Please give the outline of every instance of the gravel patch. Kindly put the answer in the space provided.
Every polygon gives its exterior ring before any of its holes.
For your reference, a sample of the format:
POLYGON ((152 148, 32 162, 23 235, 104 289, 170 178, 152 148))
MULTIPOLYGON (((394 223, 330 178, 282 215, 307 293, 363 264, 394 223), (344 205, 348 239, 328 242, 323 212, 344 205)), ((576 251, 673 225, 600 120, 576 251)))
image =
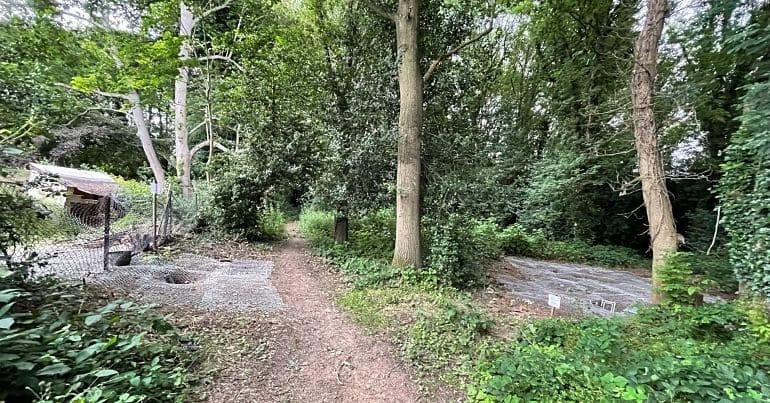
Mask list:
MULTIPOLYGON (((498 281, 516 296, 540 305, 547 305, 548 295, 553 294, 561 297, 561 310, 579 313, 588 313, 606 316, 621 313, 634 313, 636 305, 651 303, 651 280, 627 271, 614 270, 592 266, 550 262, 521 257, 506 257, 505 260, 516 269, 517 273, 502 271, 494 274, 498 281)), ((703 301, 710 302, 718 301, 718 297, 706 295, 703 301)))
POLYGON ((512 293, 519 297, 537 304, 547 305, 548 295, 553 294, 561 297, 561 309, 577 313, 584 312, 605 315, 612 315, 611 304, 605 303, 605 309, 601 305, 603 300, 615 304, 614 314, 627 310, 633 311, 633 305, 649 303, 651 298, 651 283, 649 278, 644 278, 629 272, 617 271, 591 266, 549 262, 520 257, 505 257, 506 261, 520 271, 516 277, 503 272, 497 274, 497 279, 512 293))

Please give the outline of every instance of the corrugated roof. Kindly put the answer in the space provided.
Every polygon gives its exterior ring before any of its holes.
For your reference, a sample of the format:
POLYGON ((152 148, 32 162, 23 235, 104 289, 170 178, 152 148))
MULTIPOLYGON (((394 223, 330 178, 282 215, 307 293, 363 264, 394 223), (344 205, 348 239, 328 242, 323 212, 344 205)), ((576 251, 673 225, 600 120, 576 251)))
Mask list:
POLYGON ((113 178, 109 175, 104 173, 44 164, 30 163, 29 165, 31 170, 57 177, 65 186, 73 187, 83 192, 103 196, 108 195, 117 190, 117 184, 113 178))

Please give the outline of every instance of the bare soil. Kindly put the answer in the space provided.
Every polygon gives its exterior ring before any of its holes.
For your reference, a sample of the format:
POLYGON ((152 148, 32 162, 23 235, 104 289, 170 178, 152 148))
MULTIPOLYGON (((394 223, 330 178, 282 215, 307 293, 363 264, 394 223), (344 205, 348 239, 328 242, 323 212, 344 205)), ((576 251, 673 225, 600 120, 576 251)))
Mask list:
MULTIPOLYGON (((270 313, 189 312, 183 319, 184 325, 206 335, 203 344, 205 358, 216 370, 211 384, 199 388, 198 394, 202 401, 222 403, 231 402, 414 402, 420 399, 420 392, 412 373, 397 361, 397 353, 389 342, 358 327, 333 304, 333 294, 345 286, 333 269, 308 253, 303 240, 296 235, 294 225, 288 227, 289 237, 276 249, 266 252, 248 251, 252 258, 268 259, 274 261, 274 268, 269 279, 280 295, 284 305, 281 310, 270 313)), ((202 246, 195 252, 205 254, 207 247, 202 246)), ((235 257, 213 256, 222 259, 235 257)))

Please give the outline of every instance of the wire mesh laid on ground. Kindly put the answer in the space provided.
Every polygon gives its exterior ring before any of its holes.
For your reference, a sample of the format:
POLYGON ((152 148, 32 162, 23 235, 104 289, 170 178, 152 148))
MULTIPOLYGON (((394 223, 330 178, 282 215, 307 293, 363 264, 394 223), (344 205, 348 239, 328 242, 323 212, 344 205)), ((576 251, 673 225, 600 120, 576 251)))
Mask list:
POLYGON ((204 310, 229 311, 247 311, 254 310, 269 312, 280 309, 283 305, 281 298, 268 279, 273 268, 273 263, 269 261, 257 260, 218 261, 210 258, 191 254, 184 254, 169 262, 161 262, 151 257, 139 260, 135 265, 114 268, 89 280, 89 283, 115 293, 129 296, 145 302, 175 306, 186 306, 204 310))

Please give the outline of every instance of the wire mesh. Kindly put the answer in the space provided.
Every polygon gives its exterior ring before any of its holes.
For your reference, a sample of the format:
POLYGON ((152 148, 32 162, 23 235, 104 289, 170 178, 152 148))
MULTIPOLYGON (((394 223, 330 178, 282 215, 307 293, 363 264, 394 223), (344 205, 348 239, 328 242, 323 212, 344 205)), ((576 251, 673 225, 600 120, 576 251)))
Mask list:
POLYGON ((67 199, 63 206, 52 199, 43 199, 40 214, 43 218, 36 229, 34 242, 24 248, 13 251, 12 259, 24 260, 33 255, 40 263, 30 270, 33 277, 52 275, 67 280, 82 282, 87 278, 131 263, 141 253, 150 252, 154 247, 169 241, 172 237, 189 230, 189 217, 194 216, 198 204, 183 200, 171 192, 154 198, 149 193, 144 195, 119 191, 104 197, 78 198, 74 201, 67 199), (155 218, 157 231, 153 231, 153 205, 156 211, 155 218))

